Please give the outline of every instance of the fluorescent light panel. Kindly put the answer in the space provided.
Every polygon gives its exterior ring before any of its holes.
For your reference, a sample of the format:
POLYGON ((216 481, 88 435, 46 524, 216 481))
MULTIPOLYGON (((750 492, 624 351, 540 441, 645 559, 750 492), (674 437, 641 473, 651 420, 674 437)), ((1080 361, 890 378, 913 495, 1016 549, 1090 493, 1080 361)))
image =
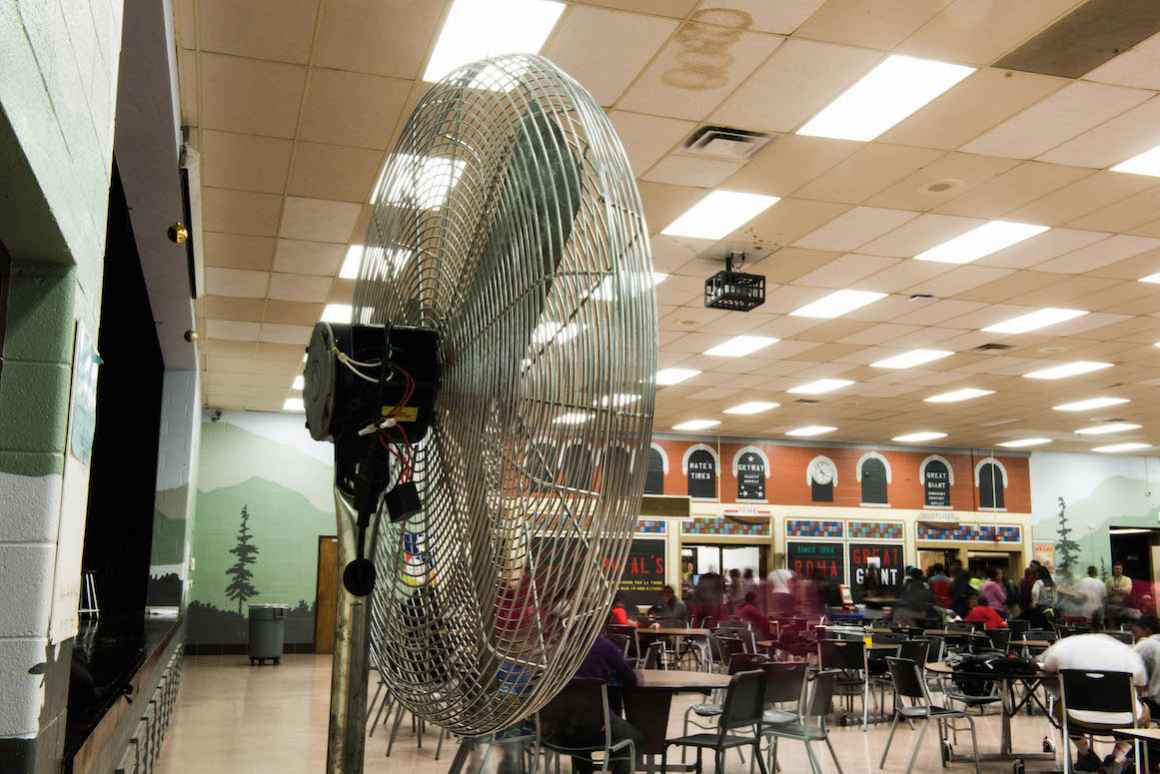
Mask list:
POLYGON ((965 401, 989 395, 994 394, 993 390, 982 389, 978 388, 962 388, 960 389, 928 397, 923 401, 929 403, 949 403, 965 401))
POLYGON ((559 416, 553 421, 557 424, 572 425, 578 425, 588 422, 593 416, 586 412, 569 412, 559 416))
POLYGON ((304 376, 300 374, 294 378, 290 389, 301 391, 304 389, 304 376))
POLYGON ((1051 439, 1039 437, 1028 437, 1030 438, 1017 439, 996 444, 1006 448, 1026 448, 1043 445, 1051 443, 1051 439))
POLYGON ((637 394, 620 393, 610 395, 606 395, 601 398, 598 404, 601 407, 609 407, 618 408, 630 405, 640 400, 641 395, 637 394))
POLYGON ((1160 176, 1160 146, 1156 146, 1111 167, 1111 171, 1150 176, 1160 176))
POLYGON ((723 413, 738 415, 752 415, 765 412, 779 407, 779 403, 764 401, 750 401, 725 409, 723 413))
POLYGON ((1049 226, 994 220, 979 226, 967 232, 929 249, 915 256, 916 260, 929 261, 956 264, 963 264, 971 262, 1049 230, 1049 226))
POLYGON ((1089 313, 1084 310, 1057 308, 1044 308, 1033 312, 1015 317, 981 329, 985 332, 1004 334, 1017 334, 1026 333, 1077 318, 1089 313))
POLYGON ((481 59, 509 53, 538 53, 565 8, 564 3, 547 0, 456 0, 450 9, 425 70, 423 80, 430 82, 438 81, 457 67, 481 59))
POLYGON ((1107 363, 1095 361, 1075 361, 1070 363, 1038 370, 1024 374, 1024 378, 1051 380, 1066 378, 1089 373, 1112 367, 1112 363, 1107 363))
POLYGON ((807 122, 797 133, 805 135, 861 141, 872 140, 922 107, 972 73, 975 68, 932 60, 892 54, 807 122))
MULTIPOLYGON (((664 273, 652 272, 647 278, 637 283, 635 276, 625 275, 621 277, 621 282, 625 287, 626 291, 632 295, 638 295, 641 291, 651 289, 667 280, 669 275, 664 273)), ((607 275, 597 288, 591 292, 591 298, 600 301, 608 301, 616 298, 615 288, 616 284, 613 277, 607 275)))
POLYGON ((719 357, 742 357, 758 351, 778 342, 778 338, 742 335, 734 337, 704 352, 705 355, 719 357))
POLYGON ((890 369, 905 369, 929 363, 952 355, 953 351, 922 349, 916 349, 872 363, 872 367, 890 369))
POLYGON ((887 294, 879 292, 844 289, 835 292, 791 312, 791 316, 812 318, 831 319, 844 315, 884 298, 887 294))
POLYGON ((712 192, 699 201, 665 228, 661 234, 672 236, 716 240, 722 239, 777 202, 779 198, 774 196, 718 190, 712 192))
POLYGON ((790 388, 788 392, 794 394, 808 394, 808 395, 828 393, 854 384, 855 382, 851 380, 832 378, 824 378, 818 380, 790 388))
POLYGON ((1075 431, 1078 435, 1103 435, 1129 431, 1141 428, 1141 425, 1128 422, 1111 422, 1103 424, 1081 428, 1075 431))
POLYGON ((321 319, 322 322, 341 323, 350 323, 352 319, 352 306, 348 304, 336 304, 332 303, 325 306, 321 319))
POLYGON ((906 434, 894 437, 892 440, 896 442, 909 443, 917 443, 945 438, 947 434, 942 432, 934 431, 919 431, 912 433, 906 434))
POLYGON ((283 411, 300 413, 304 412, 304 402, 302 398, 293 397, 285 399, 283 406, 283 411))
POLYGON ((1093 448, 1091 451, 1101 453, 1118 453, 1148 449, 1153 446, 1147 443, 1133 442, 1127 442, 1125 443, 1113 444, 1093 448))
POLYGON ((1094 410, 1129 403, 1129 399, 1105 396, 1076 401, 1058 405, 1053 407, 1055 411, 1074 412, 1078 412, 1094 410))
POLYGON ((658 371, 655 376, 656 384, 660 386, 669 386, 677 384, 699 375, 701 371, 695 369, 679 368, 666 368, 658 371))
POLYGON ((1141 278, 1137 281, 1152 284, 1160 284, 1160 273, 1154 273, 1141 278))
POLYGON ((365 246, 358 244, 349 246, 338 276, 344 279, 357 279, 365 246))
POLYGON ((720 424, 720 420, 702 419, 692 419, 673 426, 673 430, 684 431, 696 431, 703 430, 714 427, 720 424))
POLYGON ((580 323, 571 322, 565 325, 558 322, 549 320, 539 324, 532 332, 532 342, 537 345, 543 345, 549 343, 562 344, 576 337, 581 331, 580 323))
POLYGON ((802 427, 796 428, 786 432, 786 436, 799 437, 812 437, 836 431, 837 427, 818 425, 808 425, 802 427))

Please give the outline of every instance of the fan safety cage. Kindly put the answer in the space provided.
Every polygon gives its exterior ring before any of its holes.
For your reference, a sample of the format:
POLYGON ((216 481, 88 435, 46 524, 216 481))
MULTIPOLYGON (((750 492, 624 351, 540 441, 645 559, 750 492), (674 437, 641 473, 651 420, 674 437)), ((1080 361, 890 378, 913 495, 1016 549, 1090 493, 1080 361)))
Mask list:
POLYGON ((394 697, 419 716, 463 735, 487 734, 518 723, 551 699, 573 675, 605 621, 638 516, 654 407, 657 325, 652 268, 641 203, 625 153, 606 115, 583 88, 542 57, 511 55, 465 65, 432 87, 412 114, 377 185, 352 313, 356 323, 414 325, 437 331, 442 377, 430 431, 420 443, 400 445, 395 474, 414 479, 423 502, 421 514, 395 524, 384 521, 374 554, 379 581, 372 599, 372 656, 394 697))

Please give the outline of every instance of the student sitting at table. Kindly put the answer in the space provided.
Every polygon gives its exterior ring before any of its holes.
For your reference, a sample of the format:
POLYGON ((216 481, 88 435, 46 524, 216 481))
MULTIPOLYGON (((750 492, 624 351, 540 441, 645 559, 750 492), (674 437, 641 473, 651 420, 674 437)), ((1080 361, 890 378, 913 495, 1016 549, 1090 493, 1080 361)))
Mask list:
POLYGON ((1007 628, 1007 623, 997 611, 989 605, 988 601, 980 596, 979 592, 971 591, 967 596, 968 613, 963 620, 969 623, 982 623, 987 630, 1007 628))
POLYGON ((677 628, 686 626, 689 618, 687 606, 677 598, 672 586, 667 585, 662 588, 659 601, 650 608, 649 615, 651 619, 662 627, 670 627, 677 628))
POLYGON ((1149 709, 1153 717, 1160 717, 1160 623, 1154 615, 1143 615, 1133 623, 1132 628, 1136 641, 1134 649, 1143 661, 1148 678, 1147 686, 1144 690, 1142 699, 1149 709))
POLYGON ((636 627, 638 623, 635 616, 635 612, 629 613, 623 592, 616 592, 610 612, 610 623, 616 625, 624 625, 636 627))

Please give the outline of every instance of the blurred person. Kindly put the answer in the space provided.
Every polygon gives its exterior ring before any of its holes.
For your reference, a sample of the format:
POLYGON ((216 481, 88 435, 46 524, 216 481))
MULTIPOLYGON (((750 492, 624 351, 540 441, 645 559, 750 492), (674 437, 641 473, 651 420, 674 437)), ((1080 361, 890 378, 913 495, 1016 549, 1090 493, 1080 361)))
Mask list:
POLYGON ((953 605, 952 580, 945 574, 943 564, 936 563, 930 567, 930 574, 927 581, 934 597, 934 604, 945 609, 951 609, 953 605))
POLYGON ((1050 572, 1045 566, 1038 565, 1038 575, 1031 586, 1029 618, 1034 626, 1038 628, 1046 628, 1048 624, 1048 610, 1054 616, 1055 596, 1055 583, 1050 572))
POLYGON ((1149 681, 1143 693, 1143 700, 1150 710, 1153 717, 1160 717, 1160 623, 1154 615, 1143 615, 1133 623, 1132 629, 1136 642, 1134 648, 1143 661, 1149 681))
POLYGON ((962 562, 956 560, 951 567, 952 589, 952 609, 961 616, 966 614, 966 597, 972 589, 971 582, 971 575, 968 569, 963 566, 962 562))
POLYGON ((899 594, 893 612, 893 619, 896 624, 904 626, 912 626, 921 625, 928 616, 929 609, 934 603, 934 595, 926 581, 921 570, 917 568, 911 568, 899 594))
POLYGON ((702 621, 707 618, 711 618, 718 622, 721 618, 724 595, 724 586, 722 576, 718 574, 715 567, 710 567, 709 571, 700 575, 697 580, 693 599, 698 618, 702 621))
POLYGON ((638 626, 635 609, 630 612, 623 592, 618 591, 614 597, 610 613, 610 623, 617 625, 638 626))
POLYGON ((963 620, 969 623, 982 623, 986 630, 1007 628, 1007 623, 1004 619, 995 609, 991 607, 987 599, 982 597, 979 592, 973 592, 967 596, 968 613, 963 620))
POLYGON ((770 633, 768 618, 756 604, 757 600, 755 592, 748 592, 745 596, 742 603, 735 614, 737 618, 746 623, 755 634, 757 640, 769 639, 770 633))
POLYGON ((665 584, 660 593, 658 602, 650 608, 649 614, 660 627, 682 628, 688 625, 689 615, 686 605, 676 597, 673 587, 665 584))
POLYGON ((728 581, 726 587, 726 608, 729 613, 734 613, 744 600, 745 590, 743 586, 740 569, 733 568, 728 571, 728 581))
POLYGON ((771 571, 768 575, 768 579, 770 602, 769 613, 779 620, 789 619, 793 613, 793 597, 790 586, 793 576, 792 571, 785 569, 771 571))
POLYGON ((1110 602, 1121 604, 1126 604, 1132 593, 1132 582, 1130 578, 1123 573, 1123 565, 1119 561, 1113 564, 1111 577, 1106 581, 1107 597, 1110 602))
POLYGON ((969 584, 972 589, 976 591, 980 590, 983 583, 984 579, 980 571, 971 568, 968 569, 969 577, 969 584))
POLYGON ((1003 581, 1003 573, 1000 567, 992 566, 987 569, 987 580, 983 582, 978 592, 978 596, 995 612, 1002 616, 1007 616, 1007 591, 1003 581))

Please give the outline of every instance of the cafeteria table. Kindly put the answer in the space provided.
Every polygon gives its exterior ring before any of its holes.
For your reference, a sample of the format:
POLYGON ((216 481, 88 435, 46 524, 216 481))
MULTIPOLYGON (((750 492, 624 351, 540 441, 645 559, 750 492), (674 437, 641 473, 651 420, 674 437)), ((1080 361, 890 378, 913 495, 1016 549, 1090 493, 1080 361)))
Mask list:
MULTIPOLYGON (((673 650, 677 657, 678 666, 684 654, 681 647, 685 639, 696 638, 706 638, 713 632, 705 628, 642 626, 637 631, 638 637, 642 638, 651 636, 660 637, 671 637, 674 641, 673 650)), ((643 651, 648 646, 642 646, 643 651)), ((700 661, 700 656, 694 655, 700 661)))
POLYGON ((1151 771, 1148 756, 1149 743, 1160 744, 1160 728, 1148 727, 1144 728, 1115 728, 1112 733, 1132 739, 1136 750, 1136 760, 1142 764, 1138 770, 1147 772, 1151 771))
MULTIPOLYGON (((673 695, 680 693, 698 693, 707 694, 715 690, 727 688, 731 679, 730 675, 711 672, 657 669, 653 670, 636 670, 637 687, 623 691, 623 695, 626 718, 641 734, 645 741, 637 750, 637 754, 645 758, 650 774, 655 770, 655 756, 664 755, 668 733, 669 717, 673 695)), ((674 771, 690 770, 680 764, 668 763, 668 769, 674 771)))

